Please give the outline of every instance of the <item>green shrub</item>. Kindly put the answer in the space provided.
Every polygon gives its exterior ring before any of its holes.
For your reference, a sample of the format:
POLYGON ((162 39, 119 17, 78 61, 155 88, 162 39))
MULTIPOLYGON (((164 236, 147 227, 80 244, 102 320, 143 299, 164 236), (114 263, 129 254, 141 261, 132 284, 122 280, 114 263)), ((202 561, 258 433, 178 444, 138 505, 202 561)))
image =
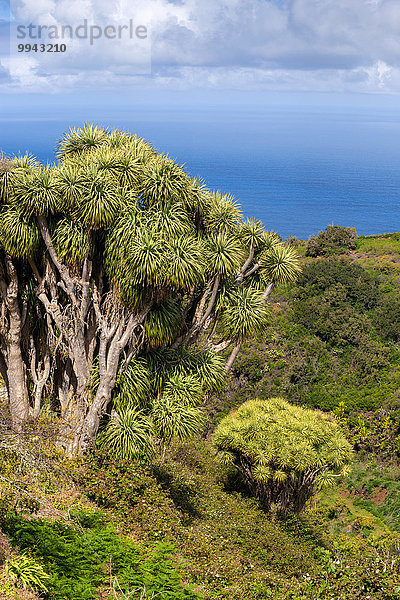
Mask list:
POLYGON ((392 341, 396 343, 400 342, 400 295, 398 294, 393 294, 383 297, 380 301, 374 316, 373 317, 373 322, 378 332, 382 337, 383 339, 392 341))
POLYGON ((130 459, 139 457, 145 459, 149 458, 154 452, 153 440, 151 439, 152 426, 151 420, 141 412, 135 409, 125 409, 111 418, 107 425, 105 430, 98 438, 97 443, 99 447, 122 459, 130 459))
POLYGON ((242 375, 246 377, 250 382, 258 382, 262 377, 264 373, 265 367, 265 357, 260 354, 254 353, 250 355, 243 355, 239 358, 234 366, 234 370, 235 374, 242 375))
POLYGON ((400 250, 400 231, 395 233, 389 233, 376 235, 364 236, 362 235, 357 237, 356 246, 358 252, 366 253, 370 253, 374 255, 380 255, 384 254, 388 255, 399 254, 400 250))
POLYGON ((8 558, 5 564, 5 572, 12 580, 21 584, 26 589, 28 588, 36 590, 40 592, 48 592, 46 585, 50 578, 39 563, 29 556, 23 554, 19 556, 8 558))
POLYGON ((237 469, 251 492, 259 499, 264 507, 269 510, 275 506, 279 512, 285 515, 290 510, 299 513, 318 488, 325 483, 334 481, 340 474, 344 474, 352 456, 351 447, 332 419, 320 413, 291 405, 281 398, 272 398, 266 401, 250 400, 243 404, 238 410, 231 413, 219 424, 214 435, 214 443, 221 454, 223 460, 237 469))
POLYGON ((180 569, 184 578, 197 588, 207 600, 289 600, 310 600, 313 596, 322 600, 365 600, 366 592, 373 585, 372 600, 395 599, 394 590, 400 583, 398 572, 398 558, 394 548, 395 540, 380 540, 381 547, 371 539, 362 539, 363 531, 355 531, 344 537, 329 535, 330 521, 313 502, 300 516, 280 519, 272 513, 266 514, 258 502, 226 478, 227 469, 217 463, 214 450, 208 439, 199 439, 176 443, 167 453, 164 464, 153 467, 113 461, 92 455, 82 474, 82 489, 120 520, 121 528, 144 540, 173 540, 179 552, 180 569), (189 514, 192 509, 199 510, 199 514, 189 514))
POLYGON ((356 248, 356 244, 357 234, 355 228, 338 226, 339 225, 328 225, 324 231, 320 231, 317 236, 313 236, 308 240, 306 248, 306 256, 312 256, 314 257, 322 255, 329 256, 335 254, 347 253, 348 251, 356 248))
POLYGON ((284 242, 287 245, 297 248, 305 246, 306 244, 305 240, 301 239, 299 239, 295 236, 291 235, 285 239, 284 242))
POLYGON ((330 302, 336 305, 346 301, 352 306, 367 310, 375 307, 380 299, 379 286, 379 280, 376 273, 370 273, 361 266, 346 259, 331 258, 314 261, 304 267, 296 285, 296 297, 302 299, 312 296, 319 296, 332 289, 330 302))
MULTIPOLYGON (((160 544, 150 551, 140 548, 129 539, 117 534, 101 513, 79 513, 74 516, 73 522, 53 521, 36 518, 28 521, 15 514, 10 514, 2 520, 2 528, 10 538, 13 545, 17 546, 23 551, 28 549, 40 561, 48 575, 45 582, 47 588, 46 597, 50 600, 96 600, 99 591, 109 588, 111 578, 116 578, 122 593, 138 588, 145 588, 150 595, 160 595, 167 600, 193 599, 199 597, 182 586, 180 579, 170 558, 173 548, 170 544, 160 544)), ((35 582, 32 573, 36 568, 37 587, 43 590, 44 572, 33 560, 20 557, 8 569, 12 568, 20 580, 35 582), (20 564, 25 559, 26 565, 20 564)))
POLYGON ((294 304, 293 310, 295 319, 305 327, 317 335, 324 341, 336 346, 359 345, 371 329, 371 323, 369 319, 356 311, 350 306, 343 303, 339 306, 335 305, 330 299, 328 294, 325 294, 321 297, 314 297, 302 300, 297 300, 294 304))
MULTIPOLYGON (((341 424, 345 431, 347 439, 351 442, 358 452, 365 454, 371 458, 376 457, 381 460, 392 461, 400 458, 400 415, 399 411, 389 411, 382 408, 373 412, 365 412, 350 410, 348 414, 344 414, 341 418, 341 424)), ((344 402, 342 406, 346 406, 344 402)))
POLYGON ((381 458, 374 460, 371 452, 365 461, 355 463, 347 483, 350 491, 355 497, 353 501, 356 505, 360 507, 379 518, 391 531, 400 531, 400 495, 399 466, 392 461, 391 464, 382 462, 381 458))

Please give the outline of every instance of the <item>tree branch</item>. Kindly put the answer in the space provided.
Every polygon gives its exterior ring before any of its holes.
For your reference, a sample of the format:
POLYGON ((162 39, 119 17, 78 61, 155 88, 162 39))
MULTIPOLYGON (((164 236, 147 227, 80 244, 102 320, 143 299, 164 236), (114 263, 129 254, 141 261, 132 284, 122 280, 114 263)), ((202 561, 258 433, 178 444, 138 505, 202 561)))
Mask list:
POLYGON ((230 371, 237 356, 240 350, 242 342, 238 341, 233 348, 231 353, 225 366, 225 370, 228 372, 230 371))
POLYGON ((30 258, 28 258, 28 261, 33 273, 37 283, 38 283, 40 286, 42 282, 42 278, 40 275, 36 264, 34 260, 30 258))
POLYGON ((207 348, 211 350, 215 353, 218 353, 224 350, 230 346, 233 340, 229 339, 227 340, 223 340, 217 344, 209 344, 208 343, 207 348))
POLYGON ((89 236, 88 246, 83 265, 82 272, 81 280, 82 290, 82 297, 80 313, 80 317, 82 321, 85 321, 88 313, 89 308, 90 290, 90 279, 92 272, 92 262, 89 258, 90 250, 90 243, 92 235, 90 231, 89 236))
POLYGON ((270 294, 271 294, 273 287, 274 284, 272 283, 273 282, 269 283, 264 292, 262 296, 262 298, 266 301, 270 294))
POLYGON ((250 248, 249 256, 241 268, 236 279, 236 283, 240 283, 243 281, 244 275, 247 269, 250 265, 254 257, 254 249, 252 244, 250 248))
POLYGON ((46 217, 40 214, 37 218, 40 231, 50 257, 54 265, 57 269, 66 287, 66 292, 71 298, 75 305, 77 305, 77 300, 74 291, 74 281, 70 276, 67 267, 60 262, 51 239, 46 217))
POLYGON ((4 279, 2 278, 0 278, 0 292, 4 300, 6 300, 7 292, 7 285, 4 279))
POLYGON ((205 305, 207 298, 212 286, 213 280, 212 278, 207 284, 206 288, 196 309, 193 321, 195 323, 200 320, 204 310, 205 305))
POLYGON ((206 312, 201 320, 199 324, 200 328, 204 323, 211 313, 216 299, 220 282, 220 275, 217 275, 214 282, 212 293, 206 312))
POLYGON ((256 263, 250 270, 245 273, 244 272, 243 278, 247 278, 259 269, 261 265, 261 263, 256 263))

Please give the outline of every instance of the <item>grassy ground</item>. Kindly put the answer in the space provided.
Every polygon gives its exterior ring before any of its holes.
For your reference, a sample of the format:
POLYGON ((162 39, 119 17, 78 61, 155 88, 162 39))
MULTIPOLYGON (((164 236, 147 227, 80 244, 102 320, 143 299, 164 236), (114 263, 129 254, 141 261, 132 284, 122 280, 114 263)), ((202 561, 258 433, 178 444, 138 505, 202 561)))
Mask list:
MULTIPOLYGON (((135 537, 152 542, 157 539, 174 542, 181 561, 181 571, 185 580, 204 598, 241 600, 262 598, 285 599, 346 599, 365 598, 365 591, 372 583, 366 580, 376 568, 375 560, 381 561, 382 552, 388 552, 397 538, 381 518, 355 501, 345 481, 332 490, 321 495, 311 502, 303 516, 282 521, 274 515, 265 513, 257 502, 240 489, 234 475, 218 464, 210 440, 200 438, 195 442, 175 445, 162 464, 155 465, 143 488, 143 476, 138 471, 133 478, 132 473, 109 463, 93 463, 84 478, 93 482, 92 486, 85 485, 85 492, 92 501, 119 518, 135 537), (349 594, 347 575, 350 571, 357 582, 349 594), (342 565, 340 573, 336 572, 335 561, 342 565), (115 490, 115 496, 110 496, 109 489, 115 490)), ((393 590, 400 584, 393 570, 393 579, 374 583, 375 598, 397 598, 393 590)))
POLYGON ((398 258, 400 257, 400 232, 392 233, 380 235, 362 236, 358 236, 356 244, 356 252, 361 254, 365 253, 365 254, 398 258))
MULTIPOLYGON (((30 554, 53 578, 54 592, 43 597, 53 600, 108 600, 130 598, 155 599, 142 591, 123 595, 114 590, 108 575, 104 552, 109 553, 113 565, 120 550, 124 556, 127 548, 145 564, 159 546, 169 549, 173 545, 173 563, 163 554, 156 559, 157 575, 176 569, 185 586, 189 585, 203 599, 239 600, 271 598, 275 600, 300 600, 325 599, 346 600, 365 599, 364 586, 375 586, 375 598, 397 598, 393 589, 400 584, 396 573, 397 561, 378 582, 371 582, 370 577, 390 549, 393 538, 383 520, 355 501, 345 484, 312 501, 303 516, 282 521, 275 515, 265 513, 256 500, 247 496, 232 473, 221 466, 209 439, 200 438, 173 446, 163 461, 147 466, 117 463, 103 456, 94 456, 82 464, 63 463, 59 465, 65 476, 31 480, 28 474, 19 473, 17 480, 24 483, 23 491, 12 489, 15 505, 28 521, 28 529, 16 517, 2 522, 9 539, 21 550, 29 549, 30 554), (60 568, 67 563, 81 565, 83 551, 87 564, 75 569, 73 581, 60 568), (349 594, 347 575, 349 571, 357 579, 357 586, 349 594), (73 528, 58 540, 59 526, 73 528), (86 583, 98 581, 96 592, 86 583), (92 561, 93 547, 100 557, 92 561), (29 495, 39 498, 34 503, 29 495), (104 563, 105 575, 101 575, 104 563)), ((9 600, 33 600, 36 596, 15 588, 8 580, 2 595, 9 600)), ((12 479, 12 469, 4 459, 0 466, 0 475, 12 479)), ((3 484, 1 498, 10 491, 3 484)), ((154 569, 153 558, 149 568, 154 569)))

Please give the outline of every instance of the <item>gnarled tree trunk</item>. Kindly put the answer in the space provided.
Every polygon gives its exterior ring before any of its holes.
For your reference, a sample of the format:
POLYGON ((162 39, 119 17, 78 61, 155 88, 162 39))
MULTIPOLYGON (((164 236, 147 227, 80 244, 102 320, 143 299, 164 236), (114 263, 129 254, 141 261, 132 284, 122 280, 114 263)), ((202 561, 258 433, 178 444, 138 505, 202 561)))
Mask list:
POLYGON ((7 308, 8 320, 8 331, 5 332, 6 344, 6 356, 5 360, 7 369, 7 383, 9 398, 9 404, 13 425, 14 431, 21 431, 23 424, 29 419, 29 399, 27 387, 25 367, 21 346, 22 340, 22 329, 23 325, 18 296, 18 278, 16 269, 11 258, 7 257, 5 261, 8 278, 8 285, 3 279, 2 283, 3 299, 7 308))

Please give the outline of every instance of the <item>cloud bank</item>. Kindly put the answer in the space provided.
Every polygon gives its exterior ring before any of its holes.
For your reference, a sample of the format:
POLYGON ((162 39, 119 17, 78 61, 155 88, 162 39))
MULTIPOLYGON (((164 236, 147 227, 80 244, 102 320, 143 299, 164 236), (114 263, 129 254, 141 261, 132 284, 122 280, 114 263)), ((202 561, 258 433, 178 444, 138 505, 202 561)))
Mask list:
MULTIPOLYGON (((100 26, 122 26, 130 21, 147 27, 149 36, 145 43, 136 39, 98 39, 91 46, 87 39, 64 40, 68 50, 62 54, 41 53, 17 54, 15 38, 11 40, 12 53, 9 57, 1 44, 0 83, 5 91, 53 92, 97 89, 125 89, 129 87, 251 89, 352 92, 400 93, 400 4, 398 0, 133 0, 11 0, 11 9, 15 24, 24 23, 58 26, 68 24, 78 27, 83 21, 100 26)), ((0 0, 2 7, 0 18, 4 20, 4 0, 0 0)))

